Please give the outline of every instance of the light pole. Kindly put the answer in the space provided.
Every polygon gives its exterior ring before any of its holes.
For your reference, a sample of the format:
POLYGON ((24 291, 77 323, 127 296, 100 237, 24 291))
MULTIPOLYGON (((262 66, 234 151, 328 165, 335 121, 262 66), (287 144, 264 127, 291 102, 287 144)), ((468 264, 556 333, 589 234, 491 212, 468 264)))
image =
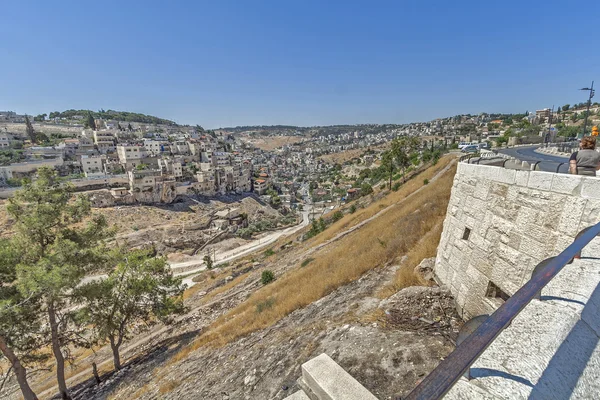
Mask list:
POLYGON ((593 98, 595 91, 593 88, 594 82, 593 80, 590 88, 582 88, 579 90, 585 91, 589 91, 589 96, 587 104, 587 109, 584 121, 583 132, 583 136, 587 135, 586 134, 586 130, 589 112, 591 103, 591 99, 593 98))

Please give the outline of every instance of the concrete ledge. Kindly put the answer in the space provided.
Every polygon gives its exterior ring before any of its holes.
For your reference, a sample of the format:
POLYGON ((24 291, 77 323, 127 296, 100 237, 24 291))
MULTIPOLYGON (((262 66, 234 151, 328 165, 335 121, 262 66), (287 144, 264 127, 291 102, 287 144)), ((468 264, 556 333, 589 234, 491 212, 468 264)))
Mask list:
POLYGON ((376 400, 378 399, 327 355, 323 353, 302 365, 302 374, 304 382, 309 386, 313 393, 317 396, 319 400, 376 400))
POLYGON ((285 398, 284 400, 310 400, 310 398, 302 391, 298 391, 293 394, 285 398))

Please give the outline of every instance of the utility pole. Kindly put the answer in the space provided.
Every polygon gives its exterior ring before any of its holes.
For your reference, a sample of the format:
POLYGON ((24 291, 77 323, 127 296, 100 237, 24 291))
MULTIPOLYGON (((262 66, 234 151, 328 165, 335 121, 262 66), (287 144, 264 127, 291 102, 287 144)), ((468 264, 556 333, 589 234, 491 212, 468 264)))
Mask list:
POLYGON ((589 96, 587 104, 587 109, 584 121, 583 132, 583 138, 586 134, 587 123, 588 119, 591 102, 592 97, 593 98, 595 91, 593 87, 594 86, 594 82, 593 80, 590 88, 583 88, 579 90, 585 91, 589 91, 589 96))
POLYGON ((552 138, 551 128, 552 124, 552 120, 554 109, 554 105, 553 105, 549 116, 548 123, 548 135, 545 141, 545 147, 548 147, 548 143, 552 138))

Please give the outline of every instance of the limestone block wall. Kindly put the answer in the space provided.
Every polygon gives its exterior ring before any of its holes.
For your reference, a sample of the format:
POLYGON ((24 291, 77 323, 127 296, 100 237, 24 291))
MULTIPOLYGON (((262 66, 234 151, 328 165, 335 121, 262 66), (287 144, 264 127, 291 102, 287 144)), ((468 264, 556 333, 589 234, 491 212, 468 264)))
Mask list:
POLYGON ((530 277, 535 266, 544 259, 558 254, 570 244, 581 230, 600 221, 600 178, 558 174, 536 171, 511 170, 499 167, 459 163, 453 186, 434 268, 436 279, 450 289, 456 300, 458 309, 464 318, 492 312, 502 303, 501 296, 514 294, 530 277))

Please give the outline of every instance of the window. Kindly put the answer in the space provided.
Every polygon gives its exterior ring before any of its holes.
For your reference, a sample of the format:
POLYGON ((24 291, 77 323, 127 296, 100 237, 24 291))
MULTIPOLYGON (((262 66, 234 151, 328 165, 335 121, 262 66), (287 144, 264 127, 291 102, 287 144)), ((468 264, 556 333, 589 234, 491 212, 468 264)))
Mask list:
POLYGON ((490 281, 489 281, 485 296, 489 298, 496 299, 500 304, 509 299, 511 297, 510 296, 501 290, 497 285, 490 281))
POLYGON ((462 239, 464 240, 468 240, 470 236, 471 230, 470 228, 465 228, 464 232, 463 233, 462 239))

